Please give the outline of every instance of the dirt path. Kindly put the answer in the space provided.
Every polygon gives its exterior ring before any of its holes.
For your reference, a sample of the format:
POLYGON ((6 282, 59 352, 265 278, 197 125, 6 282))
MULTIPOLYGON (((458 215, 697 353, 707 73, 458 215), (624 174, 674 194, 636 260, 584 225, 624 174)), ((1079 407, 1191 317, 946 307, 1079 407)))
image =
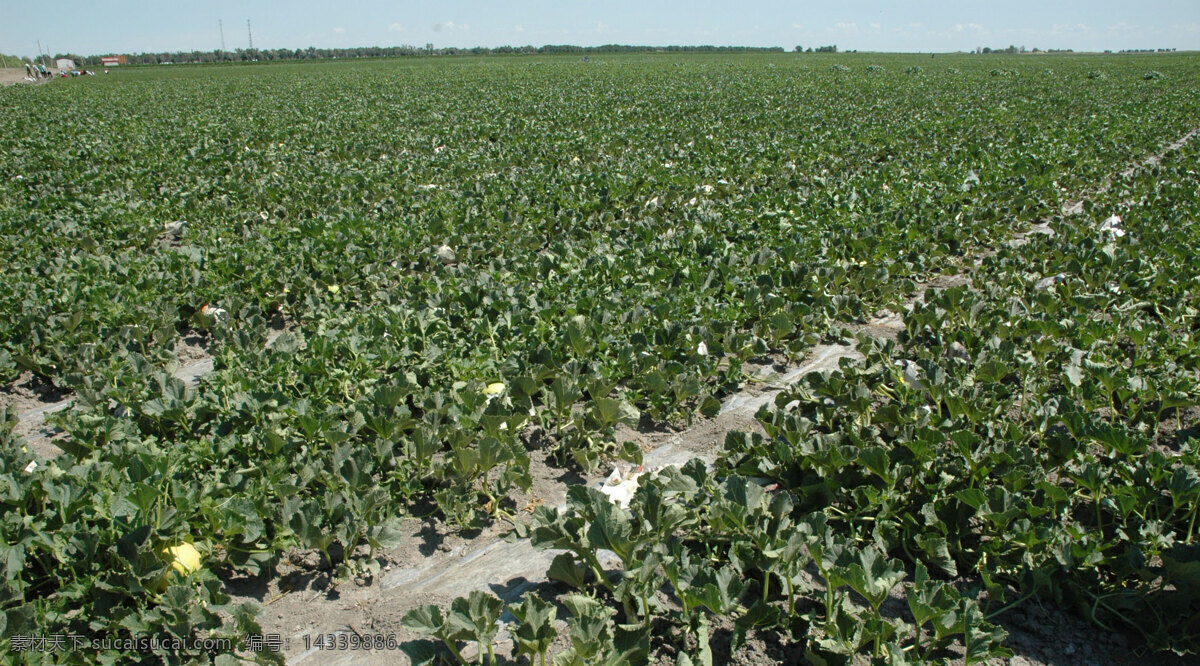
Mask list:
MULTIPOLYGON (((1200 133, 1200 127, 1193 129, 1162 149, 1159 153, 1151 155, 1136 163, 1130 165, 1124 170, 1119 173, 1119 177, 1128 177, 1134 174, 1137 170, 1151 167, 1160 163, 1163 156, 1182 147, 1200 133)), ((1063 210, 1063 215, 1077 215, 1083 213, 1083 199, 1064 203, 1063 210)), ((1089 194, 1094 195, 1106 192, 1111 188, 1114 178, 1110 177, 1104 181, 1089 194)))
MULTIPOLYGON (((504 529, 497 526, 467 540, 446 530, 444 525, 412 519, 408 523, 406 545, 386 554, 385 570, 369 585, 347 582, 337 583, 322 575, 302 574, 287 564, 283 575, 262 588, 238 590, 244 598, 264 601, 268 605, 260 620, 265 632, 284 637, 288 662, 294 664, 395 663, 395 653, 331 652, 315 647, 317 636, 351 634, 396 636, 401 642, 419 637, 401 626, 402 615, 416 606, 430 603, 443 605, 474 590, 489 590, 507 602, 519 600, 525 593, 548 585, 545 574, 558 550, 538 550, 525 540, 506 542, 500 537, 504 529), (287 591, 295 583, 304 583, 306 588, 287 591)), ((726 431, 758 429, 754 416, 760 407, 771 403, 778 393, 808 373, 836 370, 841 358, 859 356, 847 345, 818 345, 801 365, 778 373, 777 366, 764 365, 752 387, 727 398, 716 418, 703 419, 679 433, 621 431, 617 439, 638 441, 647 450, 642 464, 647 471, 684 463, 696 457, 710 464, 719 455, 726 431)), ((605 476, 579 477, 546 463, 543 451, 532 452, 534 485, 528 497, 518 497, 516 502, 564 507, 568 485, 580 483, 602 486, 605 476)), ((611 554, 604 566, 617 567, 620 562, 611 554)), ((888 327, 891 318, 871 323, 888 327)))
MULTIPOLYGON (((13 433, 24 438, 26 443, 36 455, 47 458, 59 455, 62 451, 54 442, 63 436, 62 432, 46 423, 47 417, 70 407, 74 401, 68 392, 41 384, 27 371, 11 386, 0 393, 0 406, 10 406, 18 410, 18 421, 13 433)), ((213 359, 208 353, 203 339, 196 335, 183 335, 177 342, 174 351, 177 366, 172 375, 185 381, 189 388, 195 388, 201 377, 213 371, 213 359)), ((270 346, 287 328, 287 324, 280 321, 274 323, 268 333, 266 345, 270 346)))
POLYGON ((23 66, 21 67, 10 67, 6 69, 0 67, 0 86, 4 86, 23 83, 27 84, 32 83, 25 80, 26 72, 23 66))

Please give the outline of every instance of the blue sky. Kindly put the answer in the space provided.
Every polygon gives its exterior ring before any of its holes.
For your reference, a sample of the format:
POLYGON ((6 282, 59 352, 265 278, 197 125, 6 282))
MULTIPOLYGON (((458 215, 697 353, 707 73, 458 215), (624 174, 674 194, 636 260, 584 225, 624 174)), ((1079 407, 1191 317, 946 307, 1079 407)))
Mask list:
POLYGON ((864 0, 813 3, 776 1, 754 2, 623 0, 619 2, 581 2, 577 0, 448 0, 443 2, 210 0, 195 3, 168 0, 108 2, 61 0, 50 5, 12 1, 0 14, 0 52, 31 56, 37 53, 37 39, 54 51, 84 54, 219 49, 218 19, 224 19, 225 46, 230 50, 247 47, 246 19, 252 22, 254 45, 259 48, 295 48, 413 44, 457 47, 542 44, 697 44, 781 46, 837 44, 842 50, 927 51, 970 50, 977 46, 1019 46, 1084 50, 1169 47, 1200 50, 1200 0, 1065 0, 929 0, 906 3, 864 0))

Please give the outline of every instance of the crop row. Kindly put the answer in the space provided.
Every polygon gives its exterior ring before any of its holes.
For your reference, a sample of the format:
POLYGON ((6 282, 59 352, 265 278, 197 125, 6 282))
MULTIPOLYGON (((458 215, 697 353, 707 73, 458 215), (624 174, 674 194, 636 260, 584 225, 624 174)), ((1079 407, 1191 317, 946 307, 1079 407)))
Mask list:
MULTIPOLYGON (((537 507, 531 524, 515 531, 538 547, 563 549, 546 575, 581 596, 564 596, 571 645, 555 663, 643 662, 651 652, 674 654, 678 663, 711 663, 710 626, 732 627, 732 650, 751 632, 778 631, 820 664, 866 654, 883 663, 921 663, 957 656, 970 663, 1008 654, 994 620, 1033 597, 1075 608, 1105 630, 1135 632, 1153 649, 1190 654, 1199 650, 1196 516, 1200 508, 1200 459, 1193 416, 1184 431, 1180 414, 1199 403, 1195 321, 1197 276, 1187 260, 1199 233, 1194 142, 1160 165, 1121 179, 1096 204, 1121 214, 1122 227, 1103 229, 1085 214, 1055 221, 1049 234, 1015 247, 1004 246, 974 273, 974 286, 928 291, 908 316, 898 342, 860 337, 861 361, 844 360, 838 373, 810 375, 757 414, 764 434, 731 432, 713 472, 697 461, 643 479, 626 511, 592 488, 572 488, 565 512, 537 507), (609 572, 600 565, 601 549, 617 554, 621 567, 609 572), (903 600, 902 610, 880 611, 892 596, 903 600)), ((444 642, 417 641, 404 646, 415 663, 431 663, 463 641, 488 645, 496 632, 473 632, 430 605, 408 613, 406 625, 444 642)), ((556 633, 549 629, 560 608, 531 594, 510 612, 515 653, 544 655, 556 633)), ((500 601, 478 592, 448 611, 474 618, 490 602, 499 616, 500 601)))
MULTIPOLYGON (((8 91, 0 168, 0 226, 9 267, 0 290, 0 373, 70 389, 76 405, 57 418, 66 455, 25 472, 32 458, 6 433, 2 463, 5 637, 39 626, 86 635, 237 635, 253 628, 253 609, 228 607, 218 575, 269 573, 285 549, 310 548, 344 575, 376 572, 375 550, 395 545, 402 517, 431 501, 446 521, 469 528, 512 515, 511 489, 530 486, 529 427, 547 431, 558 463, 591 471, 608 458, 640 456, 613 436, 618 425, 657 427, 709 414, 744 381, 743 363, 772 354, 799 359, 813 343, 908 297, 918 281, 955 267, 1022 224, 1056 215, 1068 198, 1185 131, 1197 108, 1186 57, 1155 61, 1165 78, 1144 80, 1138 67, 1118 66, 1104 79, 1083 77, 1084 61, 1002 77, 982 71, 809 72, 781 59, 660 63, 630 58, 612 63, 469 61, 439 65, 215 70, 184 78, 140 72, 74 86, 8 91), (194 388, 171 376, 178 339, 201 332, 216 368, 194 388), (167 586, 164 545, 194 542, 207 564, 167 586), (34 131, 30 118, 53 118, 72 140, 34 131), (267 345, 272 321, 288 330, 267 345)), ((1079 444, 1097 440, 1135 452, 1146 470, 1170 470, 1185 457, 1137 453, 1164 418, 1194 404, 1193 277, 1166 240, 1190 233, 1186 160, 1160 181, 1121 183, 1084 215, 1103 217, 1135 193, 1150 200, 1142 219, 1126 213, 1128 236, 1104 244, 1079 217, 1055 226, 1058 235, 997 253, 976 272, 979 289, 929 293, 898 346, 862 342, 869 363, 787 393, 794 408, 760 416, 769 437, 732 436, 715 474, 693 467, 658 507, 675 517, 643 535, 656 546, 565 542, 601 513, 620 524, 620 512, 576 491, 567 516, 538 515, 533 538, 573 550, 576 588, 613 603, 624 624, 666 622, 700 640, 706 613, 729 614, 757 595, 760 627, 806 618, 795 636, 826 652, 940 650, 952 636, 997 651, 979 602, 1037 593, 1103 600, 1135 570, 1117 570, 1092 588, 1081 572, 1124 546, 1064 547, 1070 525, 1019 550, 1040 559, 1013 563, 1013 521, 1075 520, 1116 545, 1130 530, 1177 529, 1175 513, 1140 522, 1110 509, 1109 476, 1125 468, 1079 444), (923 593, 970 622, 906 644, 891 624, 845 600, 847 589, 874 600, 882 583, 924 570, 923 593), (768 526, 725 525, 703 498, 755 492, 743 477, 770 477, 781 489, 761 507, 768 526), (824 605, 795 608, 794 578, 762 553, 786 546, 816 567, 824 605), (615 583, 588 563, 592 546, 624 552, 626 575, 615 583), (664 571, 682 608, 660 615, 645 595, 664 571), (687 600, 681 579, 711 581, 720 595, 687 600), (919 389, 898 383, 897 359, 925 376, 919 389), (946 364, 945 351, 953 341, 973 360, 946 364), (974 590, 947 586, 943 578, 977 576, 974 590), (735 560, 712 565, 719 543, 735 560)), ((1172 489, 1176 513, 1195 515, 1195 498, 1172 489)), ((1140 545, 1149 563, 1169 552, 1140 545)))

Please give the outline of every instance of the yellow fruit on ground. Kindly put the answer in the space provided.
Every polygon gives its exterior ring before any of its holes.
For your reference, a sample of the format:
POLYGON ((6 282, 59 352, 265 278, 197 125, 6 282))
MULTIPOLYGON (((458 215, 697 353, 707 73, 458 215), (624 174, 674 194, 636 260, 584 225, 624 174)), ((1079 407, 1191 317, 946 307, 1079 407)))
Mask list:
POLYGON ((167 554, 172 557, 171 566, 181 575, 187 575, 199 569, 200 567, 200 555, 193 545, 185 542, 179 545, 167 548, 167 554))

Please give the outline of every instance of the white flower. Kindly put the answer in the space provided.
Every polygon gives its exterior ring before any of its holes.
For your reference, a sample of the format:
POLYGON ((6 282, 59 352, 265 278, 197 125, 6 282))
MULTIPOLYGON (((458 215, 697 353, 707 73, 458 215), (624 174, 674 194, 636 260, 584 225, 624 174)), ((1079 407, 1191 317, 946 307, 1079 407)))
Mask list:
POLYGON ((207 304, 201 307, 201 315, 210 319, 215 323, 219 323, 227 320, 229 316, 227 310, 207 304))
POLYGON ((1067 277, 1065 273, 1060 273, 1053 276, 1046 277, 1039 280, 1035 285, 1035 289, 1042 290, 1047 289, 1056 284, 1066 281, 1067 277))
POLYGON ((1126 235, 1125 230, 1121 228, 1121 218, 1117 215, 1112 215, 1101 223, 1099 227, 1099 232, 1108 234, 1115 238, 1120 238, 1126 235))
POLYGON ((907 359, 895 361, 895 365, 902 367, 902 381, 907 385, 913 388, 920 389, 924 387, 919 375, 921 369, 917 364, 907 359))
POLYGON ((970 190, 981 182, 977 173, 973 169, 968 172, 960 189, 965 192, 970 190))
POLYGON ((639 466, 623 474, 618 466, 613 471, 600 489, 602 493, 609 497, 610 501, 623 508, 627 508, 639 485, 638 479, 644 472, 644 468, 639 466))

